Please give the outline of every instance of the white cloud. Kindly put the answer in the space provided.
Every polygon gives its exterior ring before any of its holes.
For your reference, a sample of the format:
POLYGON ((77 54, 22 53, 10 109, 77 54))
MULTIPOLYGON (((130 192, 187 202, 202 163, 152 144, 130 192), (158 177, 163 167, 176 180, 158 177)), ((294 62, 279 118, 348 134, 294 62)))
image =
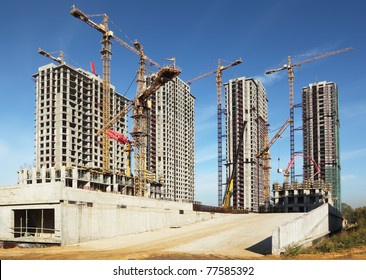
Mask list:
POLYGON ((341 180, 344 181, 350 181, 358 178, 358 176, 353 174, 347 174, 349 175, 345 175, 341 176, 341 180))
POLYGON ((361 158, 366 157, 366 148, 362 148, 360 149, 355 150, 351 151, 348 151, 341 154, 341 160, 349 160, 357 158, 361 158))
POLYGON ((4 158, 8 156, 10 154, 10 150, 8 146, 5 142, 0 139, 0 158, 4 158))
POLYGON ((366 206, 366 192, 364 191, 366 186, 365 183, 365 178, 364 174, 346 174, 348 175, 343 175, 341 178, 342 184, 341 182, 342 190, 341 189, 342 197, 342 201, 350 205, 354 208, 366 206))
POLYGON ((264 87, 267 87, 271 85, 275 82, 285 77, 286 77, 286 75, 282 73, 278 72, 276 72, 272 74, 267 74, 256 76, 253 78, 260 80, 264 87))
POLYGON ((356 104, 351 105, 346 107, 341 107, 340 110, 340 114, 342 119, 357 118, 359 118, 366 115, 366 102, 361 102, 361 101, 356 104))
POLYGON ((196 180, 195 195, 195 200, 198 201, 202 202, 202 204, 216 206, 217 204, 218 195, 217 184, 217 173, 216 171, 214 172, 210 172, 200 173, 196 180))
POLYGON ((199 148, 196 149, 196 161, 195 159, 196 164, 198 164, 209 161, 215 159, 217 159, 217 145, 216 143, 214 144, 210 144, 203 147, 199 148))

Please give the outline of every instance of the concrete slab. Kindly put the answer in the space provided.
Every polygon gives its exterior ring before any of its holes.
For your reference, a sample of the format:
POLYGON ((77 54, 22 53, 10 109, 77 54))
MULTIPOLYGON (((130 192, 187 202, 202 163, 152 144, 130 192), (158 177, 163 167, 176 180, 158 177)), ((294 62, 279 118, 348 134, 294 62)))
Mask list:
POLYGON ((149 255, 153 254, 157 255, 171 252, 175 253, 224 256, 229 258, 242 259, 253 257, 259 257, 271 253, 272 245, 271 237, 273 228, 305 214, 303 213, 278 213, 276 214, 256 214, 228 215, 220 216, 214 219, 177 228, 169 228, 148 232, 79 244, 79 249, 84 250, 118 250, 122 253, 130 254, 134 256, 149 255))

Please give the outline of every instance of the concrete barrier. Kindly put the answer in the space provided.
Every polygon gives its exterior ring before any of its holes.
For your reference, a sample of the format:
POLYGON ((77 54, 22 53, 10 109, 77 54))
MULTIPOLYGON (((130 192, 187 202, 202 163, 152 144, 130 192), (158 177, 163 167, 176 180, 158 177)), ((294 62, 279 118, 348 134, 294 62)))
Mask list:
POLYGON ((210 219, 225 214, 193 211, 193 203, 178 202, 131 196, 105 192, 101 192, 65 187, 63 182, 36 184, 30 186, 14 186, 0 189, 0 240, 5 241, 43 243, 50 243, 66 245, 120 236, 154 230, 166 227, 180 227, 184 225, 210 219), (28 227, 40 228, 42 233, 45 225, 49 225, 54 234, 45 239, 34 234, 30 235, 23 235, 23 231, 27 232, 28 227), (28 213, 34 216, 32 222, 26 222, 28 213), (44 219, 43 212, 49 213, 44 219), (36 217, 37 211, 43 211, 36 217))
POLYGON ((305 246, 311 245, 316 240, 331 233, 341 229, 343 220, 341 213, 329 204, 325 204, 288 223, 282 225, 273 229, 272 236, 272 254, 279 254, 285 251, 287 247, 300 245, 305 246))

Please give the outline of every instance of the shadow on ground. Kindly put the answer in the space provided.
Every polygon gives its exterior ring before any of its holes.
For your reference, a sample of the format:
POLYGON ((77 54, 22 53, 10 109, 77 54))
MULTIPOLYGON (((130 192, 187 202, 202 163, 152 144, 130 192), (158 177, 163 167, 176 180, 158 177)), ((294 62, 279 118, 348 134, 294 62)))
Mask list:
POLYGON ((256 253, 264 255, 267 255, 272 253, 272 236, 269 237, 257 243, 250 247, 246 248, 246 250, 256 253))

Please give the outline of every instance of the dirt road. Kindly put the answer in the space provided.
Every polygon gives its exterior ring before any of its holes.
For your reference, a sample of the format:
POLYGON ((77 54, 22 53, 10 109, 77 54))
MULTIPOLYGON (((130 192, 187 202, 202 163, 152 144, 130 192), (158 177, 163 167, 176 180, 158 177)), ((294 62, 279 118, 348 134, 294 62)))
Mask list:
POLYGON ((0 259, 82 259, 86 260, 97 259, 210 259, 256 259, 271 253, 271 237, 272 229, 303 214, 301 213, 294 213, 290 214, 251 214, 222 216, 203 222, 188 225, 178 228, 167 228, 154 231, 79 244, 71 246, 44 248, 17 248, 0 250, 0 259))

